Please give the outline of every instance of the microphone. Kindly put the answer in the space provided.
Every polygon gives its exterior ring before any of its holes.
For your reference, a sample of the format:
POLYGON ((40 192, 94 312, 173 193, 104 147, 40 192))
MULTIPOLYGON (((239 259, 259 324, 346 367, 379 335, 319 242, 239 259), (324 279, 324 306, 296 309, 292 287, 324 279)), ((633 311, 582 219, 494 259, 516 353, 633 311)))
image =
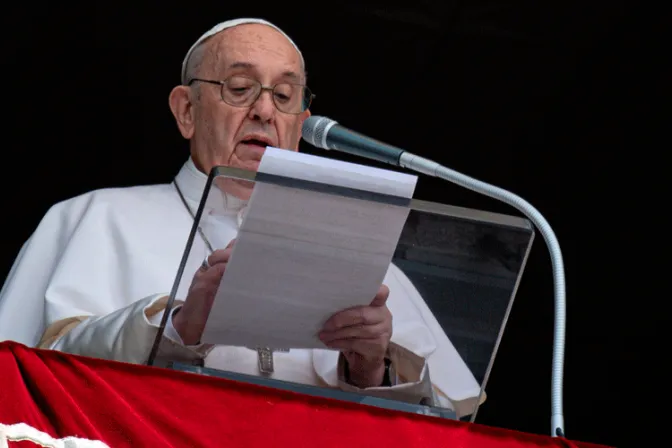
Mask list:
POLYGON ((405 151, 357 133, 342 126, 330 118, 319 116, 311 116, 303 122, 302 131, 303 139, 315 147, 328 150, 335 150, 391 164, 400 167, 400 158, 405 151))
POLYGON ((433 161, 351 131, 341 126, 334 120, 319 116, 311 116, 305 120, 302 127, 303 139, 313 146, 327 150, 332 149, 383 162, 442 179, 468 189, 503 202, 515 208, 525 215, 536 227, 543 237, 550 254, 553 274, 555 307, 551 389, 551 436, 556 437, 566 437, 564 427, 563 392, 563 377, 566 329, 566 292, 564 262, 558 240, 550 225, 537 209, 522 198, 497 186, 491 185, 458 172, 433 161))

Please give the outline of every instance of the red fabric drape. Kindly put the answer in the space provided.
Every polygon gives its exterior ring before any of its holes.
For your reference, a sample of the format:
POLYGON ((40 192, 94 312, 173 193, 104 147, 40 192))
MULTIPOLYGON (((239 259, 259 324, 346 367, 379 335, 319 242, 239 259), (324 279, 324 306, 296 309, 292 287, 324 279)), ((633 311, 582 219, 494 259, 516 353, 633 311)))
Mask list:
POLYGON ((281 446, 302 447, 432 447, 568 447, 597 448, 598 445, 581 443, 388 410, 309 396, 227 380, 168 370, 75 356, 53 351, 31 349, 19 344, 0 342, 0 422, 6 425, 22 422, 58 438, 69 436, 100 440, 113 447, 211 447, 215 446, 256 447, 281 446))

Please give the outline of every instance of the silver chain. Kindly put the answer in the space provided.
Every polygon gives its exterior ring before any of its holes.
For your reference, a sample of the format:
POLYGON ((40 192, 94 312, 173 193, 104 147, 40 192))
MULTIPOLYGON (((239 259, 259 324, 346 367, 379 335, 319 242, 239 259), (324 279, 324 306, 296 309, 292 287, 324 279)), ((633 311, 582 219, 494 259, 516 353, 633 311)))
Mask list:
MULTIPOLYGON (((187 202, 176 180, 174 180, 173 183, 182 202, 192 218, 192 220, 195 220, 195 215, 192 211, 187 202)), ((211 253, 215 253, 213 247, 205 235, 199 224, 198 230, 201 237, 207 246, 211 253)))

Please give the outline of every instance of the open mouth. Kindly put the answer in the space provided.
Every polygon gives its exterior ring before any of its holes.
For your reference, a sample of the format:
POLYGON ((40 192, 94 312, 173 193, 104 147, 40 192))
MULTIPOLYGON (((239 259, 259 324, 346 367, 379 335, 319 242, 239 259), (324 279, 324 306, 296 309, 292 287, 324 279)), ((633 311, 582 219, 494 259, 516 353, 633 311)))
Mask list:
POLYGON ((269 143, 261 140, 255 139, 247 139, 240 142, 246 145, 257 146, 265 148, 271 144, 269 143))

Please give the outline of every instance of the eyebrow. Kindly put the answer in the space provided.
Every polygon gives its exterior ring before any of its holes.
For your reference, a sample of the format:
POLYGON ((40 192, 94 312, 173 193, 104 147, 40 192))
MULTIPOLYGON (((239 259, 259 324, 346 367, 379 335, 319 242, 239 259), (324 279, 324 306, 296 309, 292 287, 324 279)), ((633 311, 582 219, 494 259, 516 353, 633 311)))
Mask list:
MULTIPOLYGON (((243 68, 244 69, 253 69, 257 67, 254 64, 246 62, 235 62, 226 67, 229 69, 243 68)), ((282 77, 286 78, 290 78, 297 81, 301 81, 301 76, 293 71, 289 70, 282 73, 282 77)))

